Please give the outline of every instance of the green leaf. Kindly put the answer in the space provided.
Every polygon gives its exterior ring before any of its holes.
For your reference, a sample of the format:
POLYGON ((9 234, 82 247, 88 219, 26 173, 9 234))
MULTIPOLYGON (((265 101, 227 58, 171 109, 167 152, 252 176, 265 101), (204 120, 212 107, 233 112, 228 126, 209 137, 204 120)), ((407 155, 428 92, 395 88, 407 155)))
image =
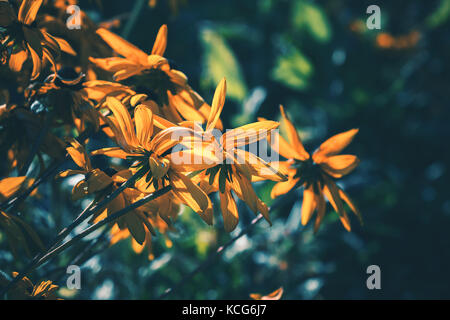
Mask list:
POLYGON ((240 65, 231 49, 228 45, 223 37, 212 29, 204 27, 200 32, 200 36, 204 51, 201 87, 214 89, 223 77, 226 77, 227 81, 227 96, 236 100, 241 101, 247 96, 247 88, 242 74, 240 65))
POLYGON ((299 0, 294 3, 292 12, 291 21, 293 26, 298 30, 307 30, 317 41, 322 42, 329 42, 332 33, 329 22, 326 16, 322 10, 317 6, 311 3, 307 2, 303 0, 299 0))
POLYGON ((276 64, 272 72, 272 78, 277 81, 293 89, 300 90, 304 90, 308 88, 309 80, 313 73, 313 67, 310 61, 297 49, 291 48, 287 54, 279 56, 277 60, 276 64))

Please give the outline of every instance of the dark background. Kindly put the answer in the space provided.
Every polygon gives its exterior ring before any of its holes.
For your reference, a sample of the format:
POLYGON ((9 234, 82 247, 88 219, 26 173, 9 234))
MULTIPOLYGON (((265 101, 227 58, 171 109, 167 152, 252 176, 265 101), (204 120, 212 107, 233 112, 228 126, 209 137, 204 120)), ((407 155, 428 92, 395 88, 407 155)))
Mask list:
MULTIPOLYGON (((149 8, 145 2, 127 39, 150 53, 158 28, 166 22, 169 33, 166 55, 174 66, 188 75, 190 85, 210 102, 216 85, 223 76, 227 77, 229 92, 223 114, 224 124, 229 128, 253 121, 259 116, 279 120, 278 104, 283 104, 299 130, 308 150, 312 151, 331 135, 357 127, 360 131, 347 151, 359 156, 361 164, 352 174, 340 180, 340 184, 358 205, 364 217, 364 227, 352 216, 352 233, 346 232, 329 205, 324 225, 315 236, 311 224, 305 227, 299 225, 301 194, 288 198, 281 209, 271 212, 273 227, 262 222, 215 261, 169 297, 181 299, 247 299, 252 292, 268 293, 283 285, 285 299, 414 299, 449 298, 450 241, 449 155, 450 37, 449 27, 450 1, 392 1, 222 0, 181 0, 176 11, 167 1, 159 0, 155 8, 149 8), (365 23, 367 18, 366 9, 371 3, 381 7, 381 30, 367 30, 365 23), (381 267, 381 290, 368 290, 366 268, 373 264, 381 267), (389 34, 393 40, 389 49, 381 44, 382 33, 389 34), (411 34, 419 34, 417 42, 411 34)), ((129 240, 123 241, 89 260, 82 268, 82 290, 77 292, 62 291, 66 298, 97 299, 155 299, 167 288, 177 283, 220 245, 239 232, 228 234, 223 231, 220 212, 215 213, 215 227, 207 227, 188 209, 177 222, 178 233, 173 234, 173 247, 167 249, 162 236, 154 240, 155 260, 150 262, 145 254, 137 255, 131 250, 129 240)), ((99 23, 131 11, 136 1, 80 1, 80 7, 99 23)), ((271 183, 255 185, 260 196, 270 204, 271 183)), ((254 216, 242 205, 240 206, 241 230, 254 216)), ((71 255, 70 251, 59 258, 61 266, 71 255)), ((129 19, 113 32, 121 34, 129 19)), ((64 275, 59 283, 64 286, 64 275)))

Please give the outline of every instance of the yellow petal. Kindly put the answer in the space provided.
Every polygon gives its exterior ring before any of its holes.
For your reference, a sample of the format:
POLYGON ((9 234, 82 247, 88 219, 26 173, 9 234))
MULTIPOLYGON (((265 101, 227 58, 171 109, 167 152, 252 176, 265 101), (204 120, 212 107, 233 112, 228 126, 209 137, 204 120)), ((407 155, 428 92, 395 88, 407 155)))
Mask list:
POLYGON ((173 189, 173 193, 181 200, 198 213, 203 212, 207 209, 209 204, 208 197, 204 192, 187 177, 182 174, 177 173, 169 170, 170 183, 173 189))
POLYGON ((224 227, 225 231, 229 232, 233 231, 236 227, 239 221, 239 217, 237 208, 236 203, 231 193, 229 185, 227 185, 224 193, 219 192, 220 199, 221 205, 221 209, 224 223, 224 227))
POLYGON ((26 51, 25 50, 21 50, 17 52, 11 54, 9 60, 9 66, 12 71, 17 72, 21 71, 23 64, 26 60, 28 56, 26 51))
POLYGON ((113 113, 120 129, 126 141, 129 146, 134 147, 137 145, 137 139, 135 134, 134 129, 133 123, 130 115, 128 111, 125 107, 119 100, 114 97, 106 97, 106 105, 113 113))
POLYGON ((66 148, 66 149, 68 153, 76 164, 81 168, 82 168, 88 171, 91 169, 91 165, 90 160, 86 153, 84 148, 78 141, 74 139, 70 139, 69 142, 70 146, 66 148))
POLYGON ((168 31, 167 26, 165 24, 161 26, 159 30, 153 46, 151 54, 154 55, 158 55, 163 56, 166 49, 167 41, 167 35, 168 31))
POLYGON ((145 234, 146 234, 144 226, 140 218, 136 215, 134 211, 131 211, 124 216, 128 230, 130 231, 130 233, 137 242, 142 245, 144 243, 145 239, 145 234))
POLYGON ((330 175, 335 178, 340 178, 344 175, 346 175, 356 168, 359 164, 359 160, 356 156, 352 155, 338 155, 324 158, 320 164, 321 168, 330 175))
POLYGON ((245 163, 251 171, 251 175, 262 177, 275 181, 287 181, 287 174, 282 166, 275 167, 278 163, 271 164, 266 162, 262 159, 251 153, 245 150, 239 149, 235 149, 234 152, 235 157, 235 161, 240 164, 245 163))
POLYGON ((301 221, 302 225, 306 225, 309 221, 315 209, 315 196, 312 185, 311 185, 303 191, 303 201, 301 211, 301 221))
POLYGON ((97 150, 91 152, 91 155, 104 155, 110 157, 116 158, 125 159, 128 157, 126 156, 130 156, 133 154, 125 152, 124 150, 118 147, 111 147, 109 148, 105 148, 97 150))
POLYGON ((289 142, 295 150, 297 155, 296 159, 303 161, 309 158, 309 154, 306 151, 302 143, 297 131, 292 123, 288 118, 286 114, 282 105, 280 105, 280 109, 282 116, 284 120, 284 124, 286 128, 289 142))
POLYGON ((87 180, 89 193, 91 193, 99 191, 104 189, 113 183, 113 182, 112 178, 99 169, 94 169, 89 173, 88 178, 87 180))
POLYGON ((0 195, 5 199, 9 198, 10 197, 18 191, 19 191, 27 178, 26 176, 22 176, 20 177, 10 177, 0 180, 0 195))
POLYGON ((298 182, 300 178, 290 178, 289 180, 275 184, 271 191, 271 195, 272 199, 274 199, 281 195, 283 195, 291 191, 298 182))
POLYGON ((242 146, 254 143, 260 140, 267 138, 268 133, 279 126, 279 122, 269 121, 261 121, 242 126, 228 131, 221 137, 221 142, 225 150, 232 148, 236 148, 242 146))
POLYGON ((41 0, 23 0, 19 10, 18 16, 18 20, 24 24, 29 25, 31 25, 34 21, 36 17, 38 11, 43 1, 41 0))
POLYGON ((135 109, 134 116, 135 120, 137 140, 138 140, 141 146, 142 146, 147 150, 149 150, 149 146, 151 138, 153 134, 153 114, 151 110, 147 107, 143 105, 138 105, 135 109))
POLYGON ((324 176, 325 185, 323 187, 323 191, 328 200, 331 204, 336 212, 339 214, 341 222, 347 231, 351 231, 350 221, 346 212, 343 205, 341 198, 340 199, 338 188, 335 183, 328 178, 324 176))
POLYGON ((338 154, 346 147, 349 145, 357 133, 358 133, 359 129, 351 129, 351 130, 335 135, 324 142, 314 154, 314 161, 319 161, 320 162, 323 158, 338 154))
POLYGON ((147 54, 129 42, 117 35, 108 30, 103 28, 99 28, 96 32, 114 51, 127 58, 133 61, 142 65, 146 65, 147 61, 147 54))
POLYGON ((219 83, 215 91, 212 104, 211 107, 211 111, 207 122, 206 131, 207 131, 211 130, 215 128, 217 123, 219 120, 221 112, 222 112, 225 101, 226 95, 226 91, 227 87, 226 84, 226 80, 224 77, 219 83))

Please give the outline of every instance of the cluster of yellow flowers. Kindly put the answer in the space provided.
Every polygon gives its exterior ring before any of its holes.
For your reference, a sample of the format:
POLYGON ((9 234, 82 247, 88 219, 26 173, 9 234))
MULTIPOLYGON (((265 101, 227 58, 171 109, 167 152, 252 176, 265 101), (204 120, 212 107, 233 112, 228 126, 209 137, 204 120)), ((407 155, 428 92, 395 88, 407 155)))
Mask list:
POLYGON ((33 184, 33 178, 26 176, 30 163, 36 155, 43 173, 48 169, 45 159, 62 159, 67 153, 78 168, 57 173, 57 178, 63 178, 77 174, 85 177, 72 188, 73 201, 92 196, 96 203, 105 202, 105 208, 92 213, 91 223, 96 223, 165 187, 169 191, 123 215, 110 225, 112 243, 132 236, 134 249, 139 253, 147 246, 151 258, 151 236, 157 231, 167 236, 182 206, 188 206, 208 224, 212 225, 214 208, 209 194, 218 192, 225 231, 235 230, 239 220, 235 196, 245 202, 255 214, 261 213, 270 224, 269 208, 255 193, 251 182, 266 180, 278 181, 271 192, 274 199, 295 188, 304 187, 301 220, 306 225, 316 210, 315 229, 319 227, 326 211, 325 196, 340 217, 345 228, 350 230, 350 221, 344 207, 344 202, 360 217, 359 211, 347 195, 334 181, 353 170, 359 162, 355 155, 338 155, 352 140, 359 130, 355 129, 337 135, 324 142, 311 157, 305 149, 294 126, 281 108, 282 118, 288 134, 287 141, 278 134, 279 122, 263 119, 225 132, 220 117, 225 104, 226 84, 225 78, 218 84, 211 105, 192 89, 185 74, 173 68, 165 55, 168 31, 166 24, 160 28, 149 55, 106 28, 97 27, 83 12, 81 30, 69 30, 63 27, 67 2, 35 0, 11 1, 0 0, 1 57, 0 118, 0 135, 2 150, 2 175, 8 176, 0 181, 0 228, 4 229, 15 245, 21 243, 27 248, 24 232, 33 237, 35 244, 42 248, 37 235, 7 207, 8 202, 33 184), (285 161, 267 162, 244 148, 263 139, 269 139, 274 150, 284 157, 285 161), (88 153, 86 147, 93 132, 105 134, 105 147, 88 153), (90 158, 98 154, 123 160, 110 162, 109 168, 94 168, 90 158), (119 190, 114 199, 109 196, 119 190), (39 141, 35 145, 29 137, 39 141), (60 37, 52 35, 54 30, 60 37))

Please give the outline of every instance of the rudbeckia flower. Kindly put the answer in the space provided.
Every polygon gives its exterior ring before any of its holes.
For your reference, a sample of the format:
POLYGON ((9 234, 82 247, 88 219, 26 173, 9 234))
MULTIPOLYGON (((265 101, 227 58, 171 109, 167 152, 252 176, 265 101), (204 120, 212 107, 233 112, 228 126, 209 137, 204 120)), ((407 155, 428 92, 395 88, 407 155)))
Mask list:
MULTIPOLYGON (((151 54, 148 55, 135 46, 124 39, 106 29, 101 28, 96 31, 112 49, 123 57, 114 57, 103 59, 90 58, 94 64, 100 68, 114 73, 114 80, 121 81, 133 77, 132 81, 135 91, 141 93, 145 93, 161 107, 163 113, 168 120, 175 123, 179 123, 183 120, 197 121, 202 123, 206 122, 210 113, 210 108, 198 94, 188 85, 186 76, 181 72, 172 68, 167 59, 163 57, 167 43, 167 26, 163 25, 160 29, 156 38, 151 54)), ((217 124, 220 129, 221 124, 219 121, 217 124)))
POLYGON ((23 0, 17 16, 9 3, 4 1, 0 2, 0 27, 6 29, 5 33, 6 35, 1 44, 4 46, 13 48, 9 58, 9 65, 11 69, 17 72, 21 71, 24 63, 30 56, 33 63, 33 67, 31 77, 34 81, 40 74, 43 63, 47 60, 52 64, 56 73, 55 60, 60 55, 61 50, 72 55, 77 55, 68 43, 63 39, 51 35, 34 24, 39 9, 42 4, 42 0, 23 0))
POLYGON ((287 132, 288 138, 288 142, 282 137, 278 135, 279 148, 277 151, 288 160, 279 164, 287 169, 289 178, 288 181, 277 183, 273 188, 271 193, 272 199, 284 194, 294 188, 304 186, 301 214, 301 223, 306 226, 315 211, 317 212, 315 223, 315 231, 317 231, 323 219, 326 209, 325 196, 328 200, 334 209, 339 215, 343 226, 349 231, 351 230, 350 221, 343 204, 345 202, 362 222, 361 216, 359 211, 349 197, 333 180, 348 174, 357 167, 359 160, 355 155, 340 155, 339 153, 350 144, 354 137, 358 133, 358 129, 354 129, 335 135, 324 142, 320 146, 311 156, 305 149, 299 136, 297 131, 292 123, 288 118, 282 106, 280 106, 281 112, 287 132))
MULTIPOLYGON (((133 160, 132 170, 138 174, 140 179, 144 181, 155 190, 168 185, 172 187, 172 194, 190 207, 202 217, 207 223, 211 223, 211 217, 206 216, 205 212, 211 202, 206 194, 186 176, 173 167, 170 158, 171 149, 181 142, 173 137, 187 137, 188 140, 195 137, 195 132, 191 129, 183 127, 170 127, 153 135, 153 112, 144 105, 138 105, 134 111, 134 123, 127 109, 120 101, 113 97, 106 97, 106 106, 113 112, 114 116, 102 117, 113 132, 116 141, 121 147, 104 148, 91 153, 95 155, 102 155, 133 160)), ((188 171, 194 171, 208 168, 217 161, 215 157, 201 164, 186 164, 188 171)), ((184 150, 188 153, 196 152, 193 150, 184 150)), ((206 155, 200 154, 201 157, 206 155)))
POLYGON ((223 161, 208 169, 199 176, 200 180, 208 181, 209 187, 204 181, 202 185, 208 192, 219 191, 224 227, 227 232, 234 230, 238 223, 239 217, 236 203, 231 191, 247 204, 254 213, 261 212, 266 220, 270 223, 268 208, 257 196, 251 184, 252 176, 263 176, 267 179, 282 181, 287 178, 279 170, 255 155, 243 149, 245 145, 256 142, 266 137, 269 132, 278 127, 279 123, 272 121, 263 121, 249 124, 226 132, 217 140, 213 131, 223 109, 226 93, 226 80, 222 79, 216 89, 213 99, 211 112, 206 125, 206 129, 203 133, 204 139, 212 139, 211 143, 217 157, 223 161))
POLYGON ((101 170, 92 168, 91 162, 83 146, 79 142, 74 139, 70 139, 69 142, 70 146, 66 148, 67 152, 80 169, 76 170, 69 169, 59 173, 56 178, 62 178, 78 174, 84 175, 85 178, 77 183, 72 190, 72 200, 78 200, 90 194, 94 194, 105 189, 113 183, 113 179, 101 170))

